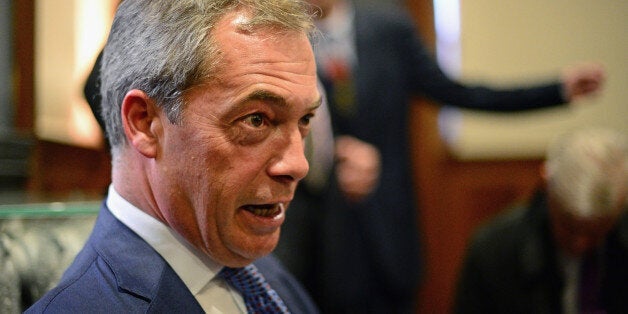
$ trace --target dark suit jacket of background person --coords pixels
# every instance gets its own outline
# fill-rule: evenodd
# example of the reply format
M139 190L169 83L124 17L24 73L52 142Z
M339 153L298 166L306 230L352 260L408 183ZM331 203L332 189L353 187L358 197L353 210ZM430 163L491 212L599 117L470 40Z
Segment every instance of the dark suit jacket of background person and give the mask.
M410 312L417 295L421 269L419 231L417 227L416 205L410 160L408 116L410 103L414 96L425 96L445 104L483 110L513 111L546 107L563 103L560 84L556 82L520 89L498 90L482 87L467 87L452 81L443 73L423 46L408 15L397 7L369 8L357 6L355 13L355 26L358 66L352 70L355 89L355 107L351 115L343 114L334 104L334 83L319 70L319 75L327 92L334 131L336 135L348 134L375 145L381 152L382 168L379 186L369 198L360 204L349 204L331 182L327 192L319 196L319 204L311 215L316 217L308 221L319 221L314 237L318 237L317 243L309 246L307 251L297 255L308 261L315 261L314 276L301 277L323 311L336 312L350 311L385 312ZM288 230L293 222L289 215L283 230ZM355 308L356 304L368 305L364 308ZM288 215L297 211L293 205ZM321 253L312 257L313 252Z
M527 206L520 206L497 217L493 222L478 230L470 245L458 286L455 313L563 313L561 297L563 282L562 274L557 267L556 249L550 234L548 212L545 195L539 192ZM608 313L628 313L628 214L624 214L605 242L603 258L605 276L602 280L602 295L607 307Z
M113 216L107 207L103 204L92 233L85 246L65 273L59 285L49 292L30 308L26 313L58 313L203 313L202 308L180 278L158 253L136 234ZM318 313L317 309L305 291L274 257L269 256L258 260L254 263L293 313Z

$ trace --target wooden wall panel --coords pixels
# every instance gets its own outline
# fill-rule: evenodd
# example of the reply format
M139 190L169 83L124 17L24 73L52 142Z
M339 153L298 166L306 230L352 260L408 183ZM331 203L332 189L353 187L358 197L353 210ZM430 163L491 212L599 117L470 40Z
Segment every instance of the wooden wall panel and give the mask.
M28 189L30 193L41 199L63 200L80 198L95 199L102 198L111 180L111 159L109 153L103 149L96 150L39 140L36 145L32 163L32 174Z
M21 0L12 2L13 8L14 55L15 69L15 102L16 106L15 129L24 132L32 133L34 125L34 24L34 17L35 7L34 0Z

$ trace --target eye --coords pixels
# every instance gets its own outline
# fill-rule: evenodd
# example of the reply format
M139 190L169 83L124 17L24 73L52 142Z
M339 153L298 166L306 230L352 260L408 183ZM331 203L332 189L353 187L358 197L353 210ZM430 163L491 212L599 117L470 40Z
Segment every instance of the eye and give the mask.
M301 126L306 127L310 125L311 120L314 116L314 114L308 114L301 118L299 122Z
M259 113L255 113L247 116L243 119L243 122L253 127L258 128L262 127L264 124L264 118L263 114Z
M259 112L252 113L242 116L238 119L232 128L230 128L233 140L241 145L250 145L258 143L264 140L270 133L273 129L272 127L273 123L266 114Z

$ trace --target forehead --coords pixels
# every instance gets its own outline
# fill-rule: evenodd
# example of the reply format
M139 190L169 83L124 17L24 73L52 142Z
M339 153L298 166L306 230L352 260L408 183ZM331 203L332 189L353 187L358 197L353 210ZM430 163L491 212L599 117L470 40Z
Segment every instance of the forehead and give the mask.
M257 54L249 55L254 58L259 55L260 49L256 49L261 46L280 49L294 49L290 55L286 55L283 57L298 58L306 58L313 57L307 34L305 29L293 29L276 24L259 24L252 26L247 23L250 22L250 14L247 10L242 8L226 14L219 19L216 25L211 31L211 35L215 40L224 56L225 52L234 50L237 52L245 53L248 51L256 51ZM304 49L304 43L310 49Z
M244 89L257 88L265 89L269 88L276 94L288 97L310 94L316 89L316 66L312 49L306 32L300 30L280 29L276 26L259 26L252 30L243 28L242 24L248 20L247 11L235 11L227 14L219 20L211 35L220 52L218 71L213 75L227 93L244 93Z

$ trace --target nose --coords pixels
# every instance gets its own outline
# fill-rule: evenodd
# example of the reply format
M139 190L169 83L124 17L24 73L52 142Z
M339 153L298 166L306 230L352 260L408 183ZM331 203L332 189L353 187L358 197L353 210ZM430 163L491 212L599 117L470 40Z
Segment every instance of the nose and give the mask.
M277 157L271 164L268 171L271 176L286 181L298 181L304 178L307 174L309 170L309 165L305 156L304 145L304 140L301 134L298 130L291 131L286 140L279 146Z

